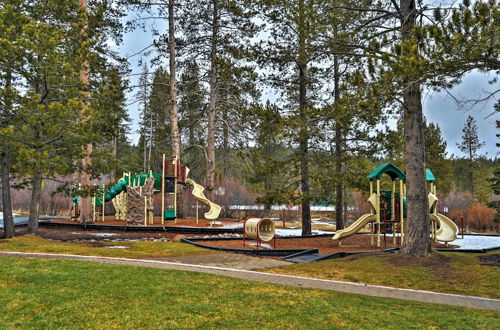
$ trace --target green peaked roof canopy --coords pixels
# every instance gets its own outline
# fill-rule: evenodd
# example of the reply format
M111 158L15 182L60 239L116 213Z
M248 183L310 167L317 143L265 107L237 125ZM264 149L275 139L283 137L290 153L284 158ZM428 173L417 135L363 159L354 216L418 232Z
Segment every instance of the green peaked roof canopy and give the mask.
M433 182L437 181L436 180L435 177L431 171L431 170L427 168L426 171L426 181Z
M404 172L403 172L395 165L391 163L387 163L383 164L378 167L368 175L368 179L372 180L374 179L379 180L382 175L385 174L389 175L392 180L400 179L404 182L406 181L406 177Z

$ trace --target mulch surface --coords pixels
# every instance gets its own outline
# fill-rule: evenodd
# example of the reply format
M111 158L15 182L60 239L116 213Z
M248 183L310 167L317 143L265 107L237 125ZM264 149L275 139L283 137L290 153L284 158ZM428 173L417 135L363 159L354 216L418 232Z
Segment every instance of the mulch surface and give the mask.
M94 240L98 241L103 240L136 240L148 238L156 239L163 238L173 239L178 234L163 232L137 232L115 231L99 231L81 230L83 231L75 230L57 229L39 228L38 235L44 238L54 240L62 241L85 240Z
M117 231L99 231L83 230L61 229L44 228L40 227L38 231L38 235L46 239L61 241L88 241L93 240L93 241L124 240L133 240L156 239L165 238L169 240L176 240L176 237L184 236L179 234L163 232L139 232ZM27 226L16 227L16 236L19 236L27 234ZM3 230L0 230L0 238L4 238ZM6 242L0 240L0 243ZM189 235L194 237L195 235Z
M392 238L387 236L387 244L385 244L382 236L381 248L370 245L370 234L357 234L342 240L342 244L340 247L338 241L332 241L332 236L305 238L300 237L292 238L276 238L276 249L307 249L318 248L320 254L328 254L345 251L358 251L379 250L399 246L392 244ZM159 232L101 231L40 228L38 234L45 238L60 241L72 241L87 240L85 241L132 240L157 239L164 238L175 241L179 241L181 237L207 237L207 234L197 235L192 234L186 235L181 235L173 233ZM199 243L206 245L218 247L256 249L256 241L247 239L245 245L243 239L237 240L225 240L203 241ZM195 219L180 219L176 224L180 226L196 223ZM264 242L260 249L270 249L274 248L274 241ZM16 236L21 235L26 233L26 227L18 227L16 230ZM207 225L209 221L201 218L199 223ZM395 262L400 263L404 263L405 259L397 258ZM433 247L443 247L444 245L433 243ZM0 230L0 238L4 235ZM230 222L234 224L235 220Z
M184 218L175 220L165 220L163 225L161 222L161 217L156 217L154 220L154 224L148 224L148 226L167 226L190 227L214 227L212 228L237 227L239 223L242 228L244 222L239 222L234 220L224 219L211 220L203 219L199 219L197 224L196 218ZM93 223L95 225L112 225L127 226L126 222L107 215L104 219L104 222L99 220ZM73 220L67 219L54 219L50 222L57 223L69 223L74 224L79 222ZM130 226L143 226L139 224L129 225Z
M328 254L345 251L358 251L379 250L388 248L399 247L399 245L392 245L392 238L387 238L387 244L385 245L382 237L381 247L371 246L370 241L370 235L362 234L357 234L342 240L342 244L340 247L338 241L333 241L331 236L311 238L300 238L302 237L284 239L276 238L275 245L275 249L305 249L318 248L320 254ZM203 241L199 242L199 243L210 246L233 248L257 249L255 240L246 240L245 245L243 239L240 240L225 240ZM264 244L261 248L267 249L274 248L274 241L264 242ZM445 245L439 245L440 248Z

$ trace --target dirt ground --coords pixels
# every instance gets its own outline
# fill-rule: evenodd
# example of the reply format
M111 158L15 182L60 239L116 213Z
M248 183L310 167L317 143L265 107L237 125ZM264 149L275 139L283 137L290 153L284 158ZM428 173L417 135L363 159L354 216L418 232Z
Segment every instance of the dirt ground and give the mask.
M453 271L449 263L454 259L442 254L433 254L429 257L423 257L419 258L407 255L393 255L388 257L388 262L393 265L401 267L410 267L413 265L417 265L425 267L431 270L434 275L444 280L450 279L453 275Z
M128 240L157 239L164 238L171 241L177 234L173 233L159 232L137 232L115 231L106 232L100 231L90 231L86 230L84 231L60 229L55 229L39 228L39 235L44 238L61 241L86 240L93 240L97 241L104 240Z
M154 224L148 224L148 226L172 226L195 227L205 227L222 228L226 227L229 228L242 227L244 222L239 222L235 220L223 219L212 220L202 219L198 219L198 223L195 218L184 218L175 220L165 220L163 225L161 222L161 217L154 217ZM125 221L117 219L111 216L106 216L103 223L100 219L93 224L118 225L123 226L127 225ZM59 223L77 223L76 221L68 219L54 219L50 222ZM140 226L138 225L130 225L133 226Z
M275 249L303 249L318 248L320 254L329 254L344 251L355 251L378 250L387 248L398 247L399 245L392 244L392 239L387 238L387 244L384 244L383 237L382 240L381 247L371 246L370 241L370 235L355 235L342 240L341 246L340 247L338 241L332 241L331 236L312 238L300 238L302 237L282 239L278 238L275 241ZM246 240L244 245L243 239L239 240L232 240L228 241L220 240L199 242L202 244L211 246L237 248L256 249L256 240ZM274 247L274 241L264 242L261 248L269 249ZM442 247L445 245L437 244L432 244L436 247Z
M154 240L165 239L166 241L175 240L177 236L185 236L173 233L161 232L139 232L117 231L109 231L105 232L101 231L80 230L57 229L39 228L38 235L44 238L59 241L107 241L111 240L115 241L126 240ZM25 235L27 232L27 226L16 227L16 236ZM4 238L3 230L0 230L0 238Z
M478 258L480 261L492 266L495 266L500 267L500 254L493 254L489 255L479 256Z

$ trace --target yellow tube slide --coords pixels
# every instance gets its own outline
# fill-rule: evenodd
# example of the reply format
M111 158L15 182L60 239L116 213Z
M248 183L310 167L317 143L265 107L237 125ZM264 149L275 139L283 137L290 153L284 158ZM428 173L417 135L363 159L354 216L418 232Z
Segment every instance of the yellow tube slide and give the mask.
M344 229L338 230L335 233L335 234L332 239L335 240L351 236L358 232L359 231L369 223L371 222L375 222L377 217L373 214L365 214L361 216L361 217L348 227Z
M436 232L436 240L444 242L449 242L453 241L457 238L458 230L459 230L456 224L450 219L444 215L437 213L433 214L430 214L430 220L438 223L439 228Z
M198 201L210 207L210 208L204 215L206 219L210 219L210 220L218 218L222 207L212 202L208 199L205 196L203 192L204 191L204 187L190 179L186 179L186 183L193 186L193 190L192 193Z

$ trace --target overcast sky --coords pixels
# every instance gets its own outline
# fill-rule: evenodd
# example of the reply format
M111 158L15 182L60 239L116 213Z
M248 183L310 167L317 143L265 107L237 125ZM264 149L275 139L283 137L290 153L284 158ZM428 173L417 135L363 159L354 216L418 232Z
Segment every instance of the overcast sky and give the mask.
M456 146L461 140L463 127L466 119L469 115L476 119L478 124L479 138L487 144L481 149L481 153L493 158L497 156L498 150L495 145L497 140L495 134L500 133L495 126L495 120L500 120L499 115L491 116L493 109L493 105L500 95L496 95L496 99L476 105L471 108L471 103L460 106L445 92L431 92L424 96L423 106L425 115L429 121L439 124L441 128L442 133L448 144L448 152L457 156L463 156ZM488 91L492 91L500 89L500 83L490 85L488 81L493 78L493 74L488 75L476 72L468 74L463 80L462 83L454 88L451 92L454 97L470 99L480 99L487 95Z
M429 92L424 95L423 106L425 115L429 121L438 124L447 143L448 155L463 156L456 146L461 139L463 126L468 115L470 115L476 119L479 127L479 138L487 144L479 152L493 158L497 156L499 150L495 147L496 135L495 120L500 120L499 115L487 117L493 111L493 105L500 95L489 101L471 107L469 103L461 108L446 92ZM487 92L500 89L500 83L491 85L487 82L493 78L493 74L487 75L475 72L466 76L460 85L456 86L451 92L454 97L460 99L464 98L475 99L484 97ZM121 56L127 57L135 54L152 43L151 33L138 30L125 35L124 42L120 47ZM137 104L133 104L128 107L129 114L132 121L130 138L133 143L137 143L138 137L137 133L139 118ZM139 56L134 56L129 59L131 71L135 74L140 73L141 69L137 65ZM166 24L162 21L157 21L156 26L162 31L166 31ZM135 91L127 93L129 103L133 102ZM131 76L131 86L135 85L138 76Z

